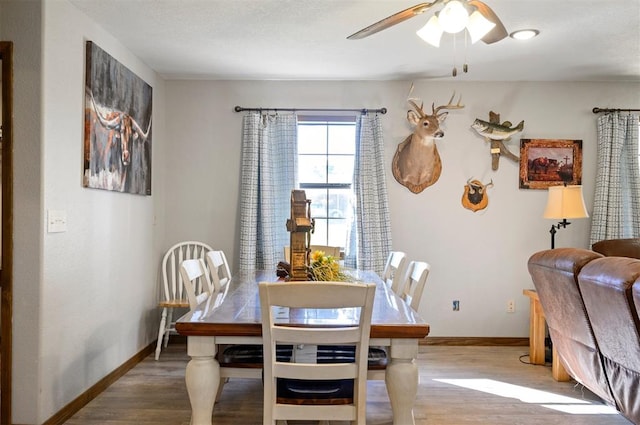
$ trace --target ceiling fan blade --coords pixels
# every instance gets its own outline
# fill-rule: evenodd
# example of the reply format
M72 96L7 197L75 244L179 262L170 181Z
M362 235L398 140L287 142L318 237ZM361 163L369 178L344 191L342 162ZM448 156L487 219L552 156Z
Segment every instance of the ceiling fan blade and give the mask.
M440 1L441 0L436 0L430 3L422 3L398 12L379 21L347 37L347 39L359 39L364 38L416 16L422 13Z
M483 16L490 21L496 24L494 28L481 39L487 44L491 44L501 40L506 37L507 37L508 33L506 29L501 21L491 8L481 1L479 0L469 0L468 3L476 8L479 12Z

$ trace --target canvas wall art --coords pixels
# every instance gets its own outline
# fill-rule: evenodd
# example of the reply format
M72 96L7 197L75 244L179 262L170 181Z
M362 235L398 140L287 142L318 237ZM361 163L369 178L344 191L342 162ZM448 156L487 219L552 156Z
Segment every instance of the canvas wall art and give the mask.
M151 195L151 155L152 87L91 41L86 41L86 65L84 143L84 166L83 183L84 187L144 195Z
M582 140L550 139L521 139L520 154L519 187L523 189L546 189L551 186L566 184L573 185L580 185L582 176Z

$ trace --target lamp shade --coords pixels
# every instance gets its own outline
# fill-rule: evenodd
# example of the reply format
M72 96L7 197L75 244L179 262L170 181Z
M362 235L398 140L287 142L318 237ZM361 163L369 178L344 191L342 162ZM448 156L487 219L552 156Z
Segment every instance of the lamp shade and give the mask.
M543 217L549 219L558 219L581 218L588 217L582 193L582 186L578 185L554 186L549 187L547 204L544 212Z
M476 10L470 15L467 27L471 40L472 44L478 41L493 29L496 25L495 23L490 21L483 16L480 12Z
M439 13L438 17L440 25L445 32L452 33L456 33L462 31L466 26L469 19L469 15L463 4L456 0L451 0L446 5Z
M439 47L441 38L443 31L438 21L438 16L432 16L424 27L417 31L417 35L425 41L435 47Z

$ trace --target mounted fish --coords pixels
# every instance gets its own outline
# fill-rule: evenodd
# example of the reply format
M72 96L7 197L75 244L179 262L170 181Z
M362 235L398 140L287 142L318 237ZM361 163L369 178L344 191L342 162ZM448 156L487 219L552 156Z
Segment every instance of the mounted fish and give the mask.
M514 161L519 163L519 157L508 150L504 142L510 140L511 136L524 130L524 120L520 122L517 126L513 127L511 122L507 121L500 124L500 115L492 111L489 113L490 117L489 122L478 119L477 118L471 126L478 134L482 136L491 143L491 147L490 151L492 156L492 170L497 170L499 165L499 159L501 154Z
M392 164L392 171L395 178L399 183L405 186L413 193L419 193L437 181L440 176L442 165L435 141L443 137L444 133L439 126L446 119L448 112L438 112L444 109L460 109L465 107L460 104L461 96L456 105L451 104L455 96L455 91L448 104L435 107L435 103L432 104L432 114L425 113L423 109L423 102L419 107L411 98L407 101L415 108L407 112L407 120L415 127L413 133L398 145Z
M488 198L487 189L493 186L492 179L488 184L484 184L478 180L472 180L470 178L464 188L464 192L462 196L462 203L463 207L474 212L484 209L488 206Z

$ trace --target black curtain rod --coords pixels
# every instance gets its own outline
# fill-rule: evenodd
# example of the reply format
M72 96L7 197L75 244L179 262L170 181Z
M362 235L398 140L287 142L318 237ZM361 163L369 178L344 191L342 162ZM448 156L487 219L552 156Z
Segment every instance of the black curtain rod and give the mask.
M614 112L636 112L640 111L640 109L612 109L595 107L591 111L595 114L603 112L605 113Z
M267 112L272 111L277 113L278 111L289 112L307 111L330 112L360 112L364 114L371 112L385 114L387 113L387 108L371 109L343 109L303 108L247 108L238 106L234 106L234 112L250 111L263 112Z

